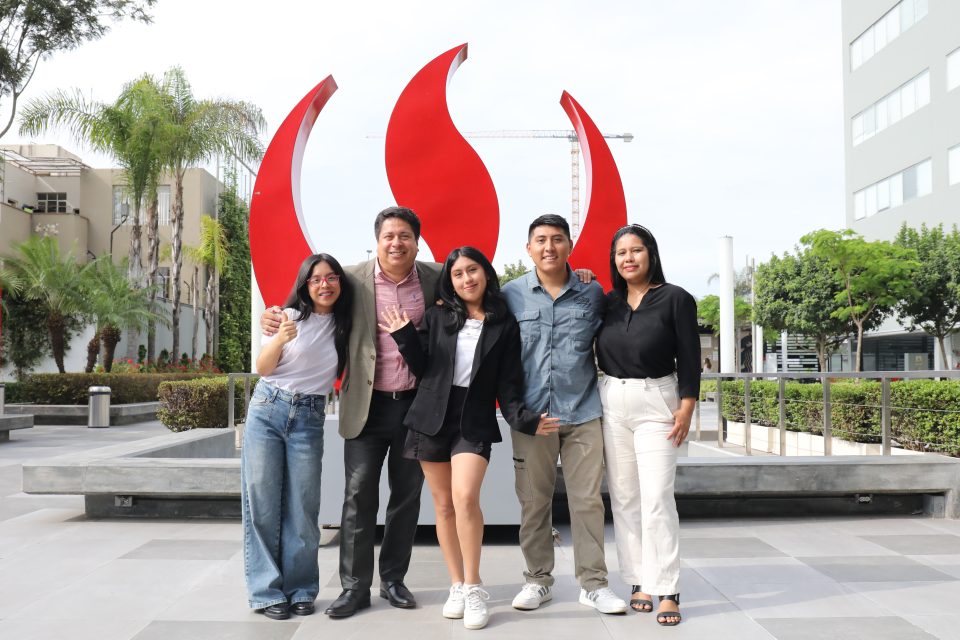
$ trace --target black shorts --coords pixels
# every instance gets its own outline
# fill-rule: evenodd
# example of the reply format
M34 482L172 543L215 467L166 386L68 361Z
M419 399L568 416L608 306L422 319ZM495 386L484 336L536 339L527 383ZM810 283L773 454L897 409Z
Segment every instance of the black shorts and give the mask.
M450 462L453 455L463 453L470 453L481 456L489 462L493 443L485 442L475 443L464 439L460 429L461 413L467 391L464 387L452 386L448 402L448 406L443 425L436 435L427 435L410 429L407 434L403 450L403 457L410 459L429 462Z

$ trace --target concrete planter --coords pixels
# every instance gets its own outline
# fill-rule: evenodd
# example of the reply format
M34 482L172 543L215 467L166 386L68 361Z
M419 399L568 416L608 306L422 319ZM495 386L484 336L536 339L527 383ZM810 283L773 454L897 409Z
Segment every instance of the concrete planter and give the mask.
M786 456L824 456L824 437L806 432L786 431ZM750 433L751 450L779 454L780 437L779 428L751 424ZM833 456L862 455L882 455L882 445L878 443L862 443L849 441L832 437L832 452ZM727 421L727 429L726 442L740 446L745 446L745 423ZM890 452L894 455L922 455L922 452L893 448Z
M27 404L6 404L6 413L13 415L34 415L34 425L86 425L88 418L88 405L49 405ZM110 425L115 426L155 420L159 402L148 402L144 403L116 404L110 405Z

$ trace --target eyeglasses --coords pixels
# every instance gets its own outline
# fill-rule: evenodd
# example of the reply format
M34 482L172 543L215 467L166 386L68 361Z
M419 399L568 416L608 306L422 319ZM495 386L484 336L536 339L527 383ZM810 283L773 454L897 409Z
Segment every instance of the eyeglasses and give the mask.
M330 286L339 284L341 277L336 274L329 274L325 276L313 276L307 280L307 285L314 287L318 287L325 282Z

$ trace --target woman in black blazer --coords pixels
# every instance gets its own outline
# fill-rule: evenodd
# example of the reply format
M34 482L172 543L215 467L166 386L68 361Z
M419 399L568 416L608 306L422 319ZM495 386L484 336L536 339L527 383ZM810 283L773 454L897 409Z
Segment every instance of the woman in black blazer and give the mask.
M382 328L391 333L411 371L419 378L418 393L404 421L409 430L404 450L405 457L419 460L433 497L437 521L437 536L453 584L442 614L449 618L463 618L465 628L476 629L486 626L489 616L484 602L489 596L481 587L479 564L484 521L479 503L480 490L493 443L502 441L496 415L497 400L505 420L515 429L533 436L541 425L554 431L558 420L526 410L523 405L523 377L519 326L503 301L496 272L485 256L473 247L461 247L452 251L445 261L439 283L440 305L426 309L422 328L417 331L402 310L391 309L384 313Z

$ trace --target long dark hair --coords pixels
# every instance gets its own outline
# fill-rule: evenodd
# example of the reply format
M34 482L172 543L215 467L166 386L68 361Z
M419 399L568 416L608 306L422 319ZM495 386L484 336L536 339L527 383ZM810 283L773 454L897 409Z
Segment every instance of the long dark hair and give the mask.
M313 312L314 304L308 293L308 281L315 266L320 263L327 263L336 275L340 277L340 294L333 307L333 312L335 325L334 338L335 347L338 358L337 377L343 374L347 360L347 345L352 325L353 290L340 263L331 255L324 253L310 255L302 262L294 285L283 307L296 309L298 316L293 320L300 321Z
M630 224L621 228L614 234L610 250L610 266L613 289L623 296L626 296L626 281L617 270L615 258L617 241L627 234L632 234L638 237L643 243L649 257L649 283L654 284L662 284L666 283L662 268L657 242L651 232L646 228L637 224Z
M487 321L496 322L503 320L508 312L506 302L500 290L499 281L496 271L483 253L471 246L462 246L451 251L445 261L440 275L439 288L439 297L446 312L445 328L451 333L459 331L464 326L467 316L466 306L453 287L451 271L454 264L461 256L480 264L488 280L481 303Z

